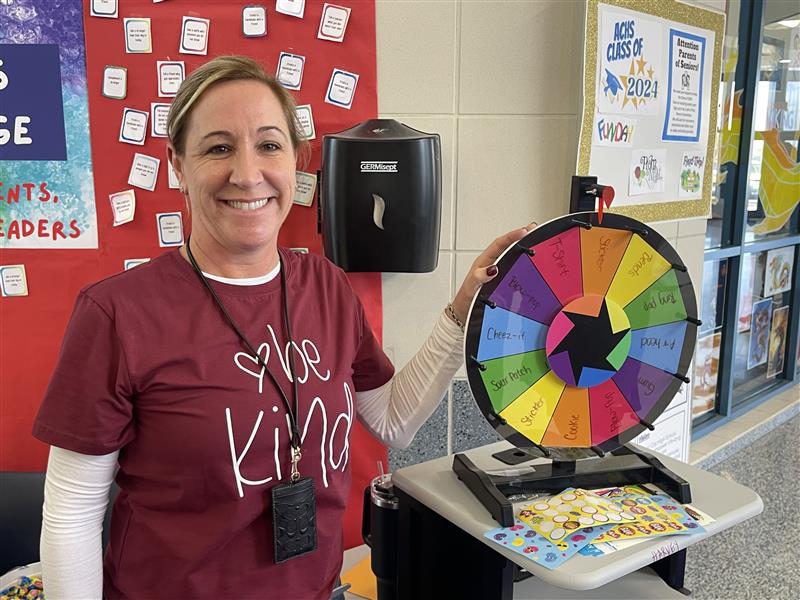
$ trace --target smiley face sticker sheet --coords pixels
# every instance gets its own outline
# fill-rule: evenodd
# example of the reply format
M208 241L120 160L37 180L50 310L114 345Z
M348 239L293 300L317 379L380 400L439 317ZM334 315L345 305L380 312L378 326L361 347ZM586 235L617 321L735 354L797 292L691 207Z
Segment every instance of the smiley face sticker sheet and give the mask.
M585 528L570 534L557 543L542 536L529 526L518 518L515 518L515 523L512 527L492 529L483 535L496 544L503 546L536 562L550 569L554 569L580 551L589 544L607 528L605 527Z
M491 541L524 556L550 569L554 569L577 553L589 556L601 555L622 548L622 544L635 544L651 537L675 534L691 534L704 532L703 523L712 522L711 518L683 506L660 490L652 491L640 486L633 485L622 488L611 488L589 491L570 487L554 496L537 498L533 503L523 506L511 527L492 529L483 535Z
M628 524L637 522L638 518L621 504L617 502L581 489L569 488L561 493L548 498L539 498L536 502L525 507L520 513L519 518L548 540L557 543L576 531L611 524Z
M614 500L625 508L627 512L637 516L639 522L628 524L618 524L594 539L594 543L612 542L627 539L644 538L675 534L693 534L705 531L703 527L696 522L677 501L666 495L654 494L638 486L627 486L623 488L611 488L594 492L599 496Z

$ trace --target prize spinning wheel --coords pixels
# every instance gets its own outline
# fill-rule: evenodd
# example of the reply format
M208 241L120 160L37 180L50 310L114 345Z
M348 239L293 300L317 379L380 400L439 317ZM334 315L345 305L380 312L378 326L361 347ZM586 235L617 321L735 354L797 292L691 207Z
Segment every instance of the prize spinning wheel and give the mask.
M620 215L606 214L599 225L596 212L564 216L540 226L510 248L497 260L498 275L481 289L470 310L465 341L467 373L473 395L487 420L502 436L519 448L536 448L555 459L570 460L615 450L649 427L675 396L689 369L699 323L694 291L685 266L672 246L648 225Z

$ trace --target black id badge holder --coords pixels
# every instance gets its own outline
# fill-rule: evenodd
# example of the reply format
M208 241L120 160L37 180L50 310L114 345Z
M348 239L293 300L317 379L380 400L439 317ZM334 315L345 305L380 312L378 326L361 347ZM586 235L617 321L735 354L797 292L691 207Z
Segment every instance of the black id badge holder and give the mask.
M274 552L274 560L276 564L314 551L317 547L316 510L314 478L300 477L296 467L300 457L299 449L293 456L291 482L274 486L271 491L272 497Z

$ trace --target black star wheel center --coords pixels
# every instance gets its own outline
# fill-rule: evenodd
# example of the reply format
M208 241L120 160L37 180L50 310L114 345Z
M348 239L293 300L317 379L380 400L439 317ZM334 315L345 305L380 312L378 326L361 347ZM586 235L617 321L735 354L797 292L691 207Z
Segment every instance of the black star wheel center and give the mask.
M627 356L630 345L630 325L621 308L604 298L596 297L591 299L582 298L567 305L553 322L560 321L548 334L548 358L551 367L559 377L569 384L584 387L598 384L612 376L618 371ZM560 333L569 325L564 319L573 325L566 334ZM564 336L556 344L552 343L560 334ZM598 302L599 310L595 311Z

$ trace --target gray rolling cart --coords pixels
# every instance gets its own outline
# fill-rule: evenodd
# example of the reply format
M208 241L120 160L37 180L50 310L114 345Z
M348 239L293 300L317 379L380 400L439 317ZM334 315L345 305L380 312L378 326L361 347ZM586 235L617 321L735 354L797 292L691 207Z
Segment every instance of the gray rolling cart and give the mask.
M455 598L459 599L504 600L528 598L666 598L688 593L682 586L687 547L757 515L763 510L763 503L755 492L739 484L659 454L654 454L670 470L691 484L692 504L715 519L702 534L655 538L605 556L593 557L578 554L552 571L483 537L483 533L498 526L487 510L458 478L452 467L453 456L449 456L398 470L392 476L399 503L397 530L398 565L397 598L411 600ZM486 472L508 468L491 456L512 446L507 442L499 442L467 452L471 461ZM548 462L535 458L532 464ZM640 570L649 566L656 572Z

